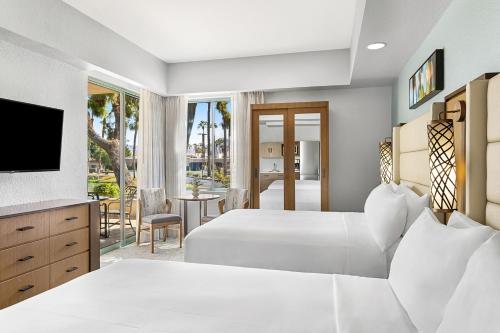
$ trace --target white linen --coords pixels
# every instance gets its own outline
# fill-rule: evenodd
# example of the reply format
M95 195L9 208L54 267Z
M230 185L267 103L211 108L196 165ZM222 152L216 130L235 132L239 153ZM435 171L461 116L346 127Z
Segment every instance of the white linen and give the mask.
M386 258L375 242L370 233L363 213L316 212L294 211L248 210L233 210L190 232L185 241L185 261L190 262L307 272L348 274L375 277L387 277L387 265Z
M391 185L395 193L404 194L407 206L407 216L403 234L407 232L411 226L420 215L424 209L429 207L430 200L429 199L429 195L425 194L422 196L417 195L414 191L407 186L403 184L399 185L391 182Z
M445 310L445 314L437 332L440 333L453 333L457 332L472 333L478 332L487 333L500 331L500 317L498 313L500 306L500 236L498 233L480 247L471 257L468 263L464 274Z
M172 197L180 195L184 190L185 186L187 122L187 101L185 97L179 96L162 97L146 90L141 90L139 116L140 120L138 144L138 185L140 189L153 188L164 188L167 196ZM178 206L174 205L171 209L177 213Z
M251 189L251 133L251 126L252 122L251 113L251 104L264 104L264 92L260 91L255 92L247 92L235 93L233 101L233 111L231 117L230 154L231 158L230 169L231 167L231 186L235 188Z
M319 180L295 180L295 189L298 190L316 190L320 191L321 187L321 184ZM274 180L268 187L268 189L279 189L283 190L284 188L284 180Z
M407 206L404 194L397 194L393 192L391 184L381 184L371 191L365 203L364 209L369 228L373 237L383 252L390 248L400 237L403 233L406 222L407 214Z
M295 194L295 210L300 211L321 211L321 191L319 190L296 189ZM268 189L260 193L260 208L268 210L284 210L284 193L283 189Z
M166 178L165 183L165 190L167 197L172 198L180 195L185 192L186 180L186 157L187 135L187 98L183 96L170 96L165 98L166 102L165 133L165 138L166 142L165 147L165 174ZM179 205L173 205L172 211L181 214L178 210Z
M484 226L484 225L475 221L471 219L465 215L457 211L454 211L451 215L448 221L447 225L451 227L458 228L462 228L479 227Z
M338 332L347 332L351 333L362 332L400 333L417 331L405 311L400 304L393 292L387 279L381 279L341 275L334 275L335 306L337 321L337 328Z
M417 328L422 332L435 332L441 322L445 307L452 295L464 272L467 262L474 251L494 233L493 229L486 226L482 227L462 229L448 227L439 223L430 209L425 207L424 211L403 238L395 254L390 268L389 281L396 295Z
M166 143L165 138L165 116L166 102L165 98L146 90L142 89L140 93L140 102L139 113L140 125L138 128L138 162L137 166L138 184L139 188L165 188L166 173L165 162L165 147Z
M295 332L336 333L332 275L310 274L242 268L145 260L126 260L85 275L59 287L0 311L0 329L2 333L35 332L40 333L137 332L223 332L240 333L269 332Z

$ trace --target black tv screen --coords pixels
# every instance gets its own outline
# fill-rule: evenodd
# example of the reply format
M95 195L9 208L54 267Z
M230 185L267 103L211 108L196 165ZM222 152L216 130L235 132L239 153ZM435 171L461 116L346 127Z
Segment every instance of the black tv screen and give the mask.
M0 98L0 117L1 121L0 132L1 153L0 164L0 172L24 172L47 171L60 171L61 150L63 121L63 110L25 103Z

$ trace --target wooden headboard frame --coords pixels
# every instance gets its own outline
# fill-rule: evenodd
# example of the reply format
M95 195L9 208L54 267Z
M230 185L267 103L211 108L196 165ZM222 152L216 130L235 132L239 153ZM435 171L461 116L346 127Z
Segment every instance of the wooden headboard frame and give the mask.
M468 101L467 110L466 161L467 165L466 172L466 214L475 220L500 230L500 74L488 80L477 80L470 82L467 86L467 97Z
M430 195L430 174L428 144L427 125L432 119L437 119L438 114L443 110L444 104L433 104L432 109L417 118L406 124L399 126L393 128L393 179L395 183L409 185L417 194L422 195L426 193Z

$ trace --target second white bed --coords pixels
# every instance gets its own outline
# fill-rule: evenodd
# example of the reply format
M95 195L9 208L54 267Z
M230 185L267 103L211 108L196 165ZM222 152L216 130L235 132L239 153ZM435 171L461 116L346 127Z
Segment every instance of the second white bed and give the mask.
M369 230L363 213L316 212L261 210L233 210L192 231L185 240L185 261L189 262L273 269L304 272L332 273L384 278L388 275L387 259L374 240Z
M325 275L182 263L139 260L127 260L85 275L61 286L0 311L0 326L3 333L37 332L42 333L76 333L99 332L115 333L164 332L230 332L234 333L273 332L302 333L372 332L375 327L380 332L393 333L415 332L414 327L395 297L387 280Z

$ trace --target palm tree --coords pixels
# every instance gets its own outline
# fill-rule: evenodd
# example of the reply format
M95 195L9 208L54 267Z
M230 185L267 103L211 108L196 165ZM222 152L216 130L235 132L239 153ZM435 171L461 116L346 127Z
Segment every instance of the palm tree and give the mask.
M216 108L221 115L222 116L222 120L221 124L220 124L223 130L224 143L223 148L223 174L226 175L227 173L227 133L230 130L230 126L231 120L230 114L227 110L227 101L218 101L216 107Z
M119 140L120 136L120 116L119 94L110 93L106 94L94 94L89 96L88 101L88 135L91 140L108 154L110 160L110 164L118 184L120 183L120 144ZM103 118L103 135L99 135L93 128L93 123L94 117ZM125 183L127 185L131 184L131 178L125 163L124 167ZM105 119L110 116L111 113L114 118L114 123L110 124ZM111 112L107 114L106 109L107 105L111 105Z
M200 133L198 134L202 136L202 148L201 146L202 158L204 159L206 158L205 141L205 129L208 128L208 122L203 120L199 122L197 128L202 130L202 131L201 135ZM203 167L201 177L203 178Z
M129 120L128 128L134 133L133 140L132 156L133 176L134 180L136 177L136 157L137 135L139 123L139 102L138 98L126 95L126 115Z

